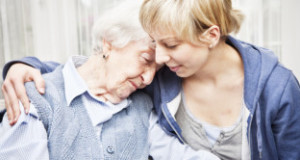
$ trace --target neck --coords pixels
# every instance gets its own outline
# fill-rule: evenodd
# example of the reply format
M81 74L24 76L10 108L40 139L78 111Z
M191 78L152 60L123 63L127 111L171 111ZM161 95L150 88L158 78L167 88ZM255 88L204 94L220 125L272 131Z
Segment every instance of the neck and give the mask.
M104 59L99 55L92 55L84 64L77 68L77 70L87 85L90 92L95 96L100 97L107 92L106 88L106 84L105 75L106 74L105 65Z
M218 43L218 45L211 49L210 50L209 56L206 62L195 74L190 77L184 79L184 81L190 81L188 80L196 81L200 81L206 83L219 84L217 83L221 82L225 80L228 81L230 79L234 80L234 79L243 77L243 66L242 59L239 53L231 46L226 43L224 39Z

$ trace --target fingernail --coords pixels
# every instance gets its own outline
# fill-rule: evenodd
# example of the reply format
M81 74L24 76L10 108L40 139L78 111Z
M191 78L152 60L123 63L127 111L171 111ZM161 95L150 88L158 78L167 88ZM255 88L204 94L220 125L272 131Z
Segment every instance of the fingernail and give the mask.
M42 87L40 90L41 93L44 93L45 91L44 87L43 89Z
M30 113L29 112L29 109L28 108L25 110L26 114Z

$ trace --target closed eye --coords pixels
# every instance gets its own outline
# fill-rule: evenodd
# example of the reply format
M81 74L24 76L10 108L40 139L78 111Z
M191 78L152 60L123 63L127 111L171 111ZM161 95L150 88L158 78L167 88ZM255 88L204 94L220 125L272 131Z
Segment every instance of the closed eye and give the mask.
M151 54L145 52L141 54L141 57L146 63L150 63L154 61L154 56Z
M165 47L169 49L174 49L178 46L176 45L169 45L165 44Z

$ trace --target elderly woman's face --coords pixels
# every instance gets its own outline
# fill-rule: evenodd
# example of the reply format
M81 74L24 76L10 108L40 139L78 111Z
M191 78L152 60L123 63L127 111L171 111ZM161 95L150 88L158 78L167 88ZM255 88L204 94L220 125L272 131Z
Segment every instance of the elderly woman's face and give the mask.
M150 42L139 41L137 42L132 42L128 44L123 48L119 48L111 47L108 54L109 56L106 61L107 81L107 88L109 92L110 97L106 97L113 103L117 103L126 98L133 92L137 90L145 87L151 83L155 74L156 68L155 57L155 53L154 49L150 47Z

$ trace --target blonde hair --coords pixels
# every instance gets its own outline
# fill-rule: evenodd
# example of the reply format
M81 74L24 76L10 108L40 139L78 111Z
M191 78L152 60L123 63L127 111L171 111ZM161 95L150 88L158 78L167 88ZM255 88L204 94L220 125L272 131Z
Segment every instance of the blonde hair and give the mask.
M142 25L146 32L150 34L160 32L170 32L175 34L179 38L195 43L199 43L199 35L203 33L207 29L214 25L220 27L221 37L225 37L232 32L238 32L242 22L243 16L241 12L232 8L231 0L144 0L140 12L140 21Z

